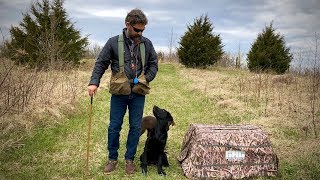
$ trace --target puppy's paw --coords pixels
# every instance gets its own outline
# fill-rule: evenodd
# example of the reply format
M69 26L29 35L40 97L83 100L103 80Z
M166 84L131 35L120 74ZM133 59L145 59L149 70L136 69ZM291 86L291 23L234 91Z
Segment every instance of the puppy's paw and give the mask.
M142 168L142 174L146 176L147 174L147 168Z
M163 171L157 173L161 176L166 176L166 173Z

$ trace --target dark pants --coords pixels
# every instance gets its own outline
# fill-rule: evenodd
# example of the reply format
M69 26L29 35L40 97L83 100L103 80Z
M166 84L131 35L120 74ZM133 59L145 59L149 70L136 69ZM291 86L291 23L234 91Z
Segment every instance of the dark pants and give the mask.
M134 160L134 156L135 156L140 135L141 121L142 119L145 100L145 96L133 93L129 95L112 95L110 105L110 122L108 130L108 142L109 160L118 160L119 138L124 116L128 106L129 114L129 125L130 127L127 140L126 147L127 149L125 155L125 160Z

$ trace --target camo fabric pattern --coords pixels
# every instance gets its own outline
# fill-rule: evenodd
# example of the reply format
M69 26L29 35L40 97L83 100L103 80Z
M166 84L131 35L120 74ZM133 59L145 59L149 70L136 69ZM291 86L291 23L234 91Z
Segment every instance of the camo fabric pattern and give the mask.
M133 92L138 94L145 95L149 94L150 90L149 83L146 81L145 76L146 75L143 75L139 76L139 83L133 86L132 90Z
M271 144L267 136L259 127L251 125L221 125L217 126L197 124L191 124L184 138L181 151L178 157L179 162L181 163L184 174L189 178L196 179L200 178L205 179L217 178L222 179L236 179L263 176L276 176L278 171L278 159L272 148Z
M122 71L112 75L110 79L110 84L109 91L111 94L118 95L129 95L131 93L131 89L129 81L124 71Z

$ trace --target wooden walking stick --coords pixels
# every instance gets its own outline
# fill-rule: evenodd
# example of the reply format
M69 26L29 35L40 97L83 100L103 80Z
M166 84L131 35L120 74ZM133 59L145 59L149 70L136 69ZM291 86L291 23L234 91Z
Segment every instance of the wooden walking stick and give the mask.
M88 162L89 160L89 154L90 138L91 127L92 115L92 107L93 99L93 95L91 96L90 107L89 121L88 128L88 134L87 147L87 151L86 166L86 176L89 176Z

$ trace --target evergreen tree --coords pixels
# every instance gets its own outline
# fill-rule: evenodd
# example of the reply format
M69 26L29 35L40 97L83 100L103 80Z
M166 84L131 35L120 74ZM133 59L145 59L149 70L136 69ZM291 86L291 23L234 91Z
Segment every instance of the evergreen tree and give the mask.
M6 43L7 49L9 50L8 57L20 64L27 64L33 67L48 67L56 62L70 62L76 64L78 64L85 52L85 48L88 44L88 37L82 38L79 31L75 29L74 24L68 19L66 11L63 7L63 0L55 0L51 3L47 0L42 0L42 2L37 2L32 5L30 11L31 15L28 13L23 14L23 18L18 27L11 27L10 31L11 37L11 41Z
M213 26L209 19L207 15L203 16L203 14L200 18L196 18L193 24L188 26L188 30L185 33L181 38L179 42L180 46L177 51L180 59L181 63L188 67L206 67L215 63L220 59L223 54L223 49L222 51L223 46L221 40L220 35L214 35L212 32Z
M284 37L279 34L275 34L275 30L273 27L271 22L270 25L265 27L262 33L259 34L256 40L252 46L248 54L247 59L248 63L248 67L250 71L273 71L279 74L284 73L289 67L293 56L289 53L290 49L285 47Z

